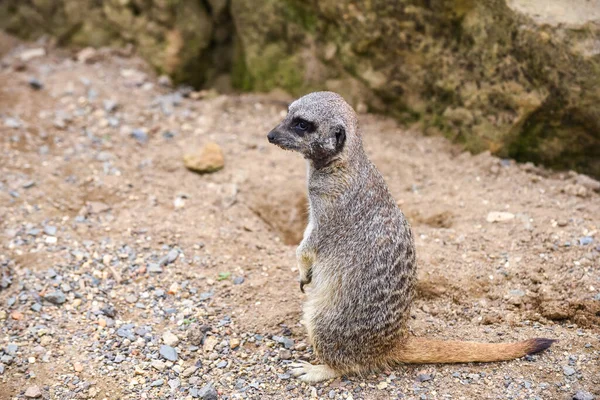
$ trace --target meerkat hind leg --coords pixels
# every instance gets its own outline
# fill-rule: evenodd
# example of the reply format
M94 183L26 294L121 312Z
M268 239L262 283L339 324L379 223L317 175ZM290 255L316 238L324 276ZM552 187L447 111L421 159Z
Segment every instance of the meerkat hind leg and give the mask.
M305 382L313 383L332 379L342 375L341 373L324 364L322 365L313 365L305 361L301 361L290 364L291 369L290 373L295 377Z

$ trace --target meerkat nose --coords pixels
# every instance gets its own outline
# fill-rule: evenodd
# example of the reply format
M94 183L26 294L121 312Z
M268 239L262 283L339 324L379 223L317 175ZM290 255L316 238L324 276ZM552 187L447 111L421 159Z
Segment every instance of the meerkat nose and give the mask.
M276 137L276 133L277 134L274 130L268 133L267 137L270 143L273 143Z

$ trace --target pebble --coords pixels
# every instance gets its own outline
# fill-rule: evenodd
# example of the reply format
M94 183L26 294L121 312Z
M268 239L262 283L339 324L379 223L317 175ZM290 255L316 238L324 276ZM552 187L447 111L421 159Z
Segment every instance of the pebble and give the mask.
M194 374L198 369L198 367L194 366L190 366L183 371L182 374L183 377L187 378Z
M23 125L22 124L18 119L10 117L8 117L4 119L4 125L9 128L16 129L21 127Z
M39 90L43 89L43 85L44 86L42 82L36 78L30 78L28 81L29 86L33 89L35 90Z
M151 366L157 370L159 371L163 371L165 368L165 364L163 361L159 360L154 360L151 362Z
M155 263L149 263L147 267L147 271L151 273L162 273L163 271L162 267L159 264Z
M58 290L49 293L44 296L44 299L53 304L59 305L64 303L66 300L65 294L62 291Z
M212 383L208 383L208 384L201 388L198 392L198 398L205 400L217 400L218 398L218 394Z
M164 333L162 337L164 343L169 346L173 346L177 345L178 342L179 344L179 339L176 335L169 331L168 331Z
M213 142L209 142L197 152L185 154L183 158L185 167L192 171L200 173L210 173L218 171L224 167L224 158L223 153L219 145Z
M21 61L26 62L32 59L39 57L45 56L46 52L44 48L34 48L32 49L27 49L20 53L19 57Z
M138 298L135 294L130 294L126 296L125 299L127 302L132 304L137 302Z
M148 142L148 136L146 132L142 129L133 129L131 133L131 137L133 137L138 143L145 144Z
M25 392L25 397L30 398L40 398L42 395L42 393L40 389L37 385L35 385L27 388Z
M56 236L57 230L56 226L46 225L43 230L46 235L52 236Z
M10 355L11 356L15 356L17 353L18 349L18 345L14 344L11 343L6 346L4 350L5 353Z
M586 236L579 238L578 243L579 241L579 245L585 246L590 244L593 243L593 237L589 236Z
M75 371L78 372L82 372L84 368L82 364L78 362L75 362L73 365Z
M493 212L489 212L486 218L486 221L491 223L498 222L503 222L511 220L515 218L514 214L508 212L504 212L492 211Z
M155 387L162 386L164 384L164 380L162 379L158 379L154 381L150 384L151 387Z
M417 380L420 382L424 382L428 381L432 379L431 375L426 373L421 373L417 375Z
M574 400L594 400L595 398L595 396L588 392L583 391L579 391L575 393L575 395L571 398Z
M230 341L230 347L231 349L235 349L239 347L240 343L240 340L236 338L232 338Z
M167 345L161 345L159 350L159 354L164 358L170 361L177 361L178 357L176 350L172 347Z
M563 371L564 375L569 376L571 376L575 374L576 373L575 369L569 366L563 366Z
M236 285L241 285L245 281L244 277L238 276L233 279L233 284Z

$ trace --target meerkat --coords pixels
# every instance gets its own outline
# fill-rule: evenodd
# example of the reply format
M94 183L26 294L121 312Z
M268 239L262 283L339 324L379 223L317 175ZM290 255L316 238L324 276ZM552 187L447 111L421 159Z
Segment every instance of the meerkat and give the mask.
M284 149L301 153L308 162L309 219L302 242L296 250L301 290L311 284L303 310L303 322L316 355L324 364L316 365L301 361L290 365L292 375L306 382L317 382L349 374L362 374L403 363L436 363L489 362L513 359L545 350L553 343L552 339L537 338L515 343L486 343L435 340L409 336L407 325L415 290L416 274L415 246L409 224L390 193L383 178L364 152L356 114L350 105L338 94L331 92L314 92L291 103L286 118L268 134L268 141Z

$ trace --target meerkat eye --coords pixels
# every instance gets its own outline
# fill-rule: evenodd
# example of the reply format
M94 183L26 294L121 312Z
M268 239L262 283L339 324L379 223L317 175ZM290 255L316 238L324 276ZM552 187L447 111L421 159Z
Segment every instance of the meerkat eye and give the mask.
M294 120L292 126L292 127L298 134L302 134L313 131L314 129L313 124L303 119L297 118L299 119Z

